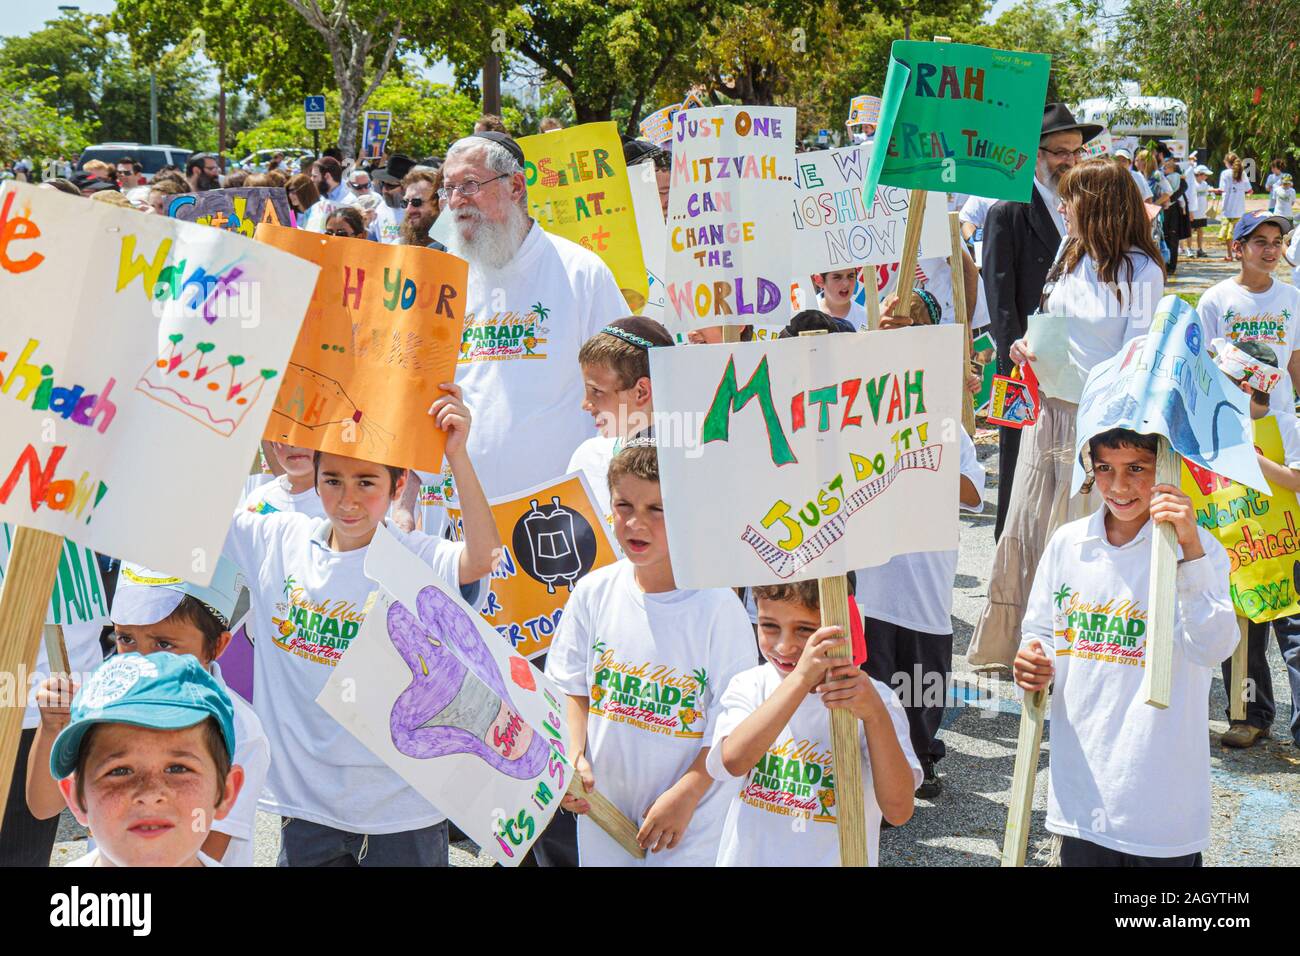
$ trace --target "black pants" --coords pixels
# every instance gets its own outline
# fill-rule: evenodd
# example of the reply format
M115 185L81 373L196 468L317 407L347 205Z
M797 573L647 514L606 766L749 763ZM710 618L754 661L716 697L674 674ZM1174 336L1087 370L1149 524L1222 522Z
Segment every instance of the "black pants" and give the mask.
M1138 856L1110 849L1080 838L1062 836L1061 867L1153 868L1199 868L1203 866L1202 853L1167 858Z
M900 698L906 713L911 744L922 765L939 761L946 753L944 742L937 738L950 688L953 636L923 633L867 617L865 623L868 656L864 668L871 677L890 686Z
M48 867L56 837L59 820L58 815L46 820L36 819L28 810L25 794L28 759L34 740L36 729L21 731L17 759L0 829L0 867Z
M1272 726L1276 713L1276 708L1270 670L1267 660L1268 632L1271 625L1287 670L1291 697L1291 717L1289 727L1293 739L1300 747L1300 615L1278 619L1264 624L1251 623L1248 628L1247 678L1248 698L1246 708L1246 722L1252 726L1267 730ZM1231 671L1231 657L1222 663L1222 675L1230 699L1232 694Z
M994 528L995 542L1000 538L1009 509L1011 498L1013 480L1020 447L1022 430L1002 427L999 430L999 468L997 498L997 511Z

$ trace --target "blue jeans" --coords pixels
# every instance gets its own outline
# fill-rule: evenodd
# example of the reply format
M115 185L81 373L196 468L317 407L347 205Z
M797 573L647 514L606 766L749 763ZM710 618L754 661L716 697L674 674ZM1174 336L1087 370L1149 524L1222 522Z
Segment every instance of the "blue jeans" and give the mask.
M1246 723L1265 730L1272 727L1276 712L1272 681L1267 659L1268 630L1271 625L1287 671L1291 698L1291 715L1289 730L1296 745L1300 747L1300 614L1261 624L1251 623L1248 628L1248 652L1247 665L1248 691L1253 682L1254 693L1248 697L1246 709ZM1222 664L1223 680L1231 696L1231 657Z
M277 866L282 867L445 867L449 865L448 826L446 821L424 829L379 835L356 834L300 819L282 818L281 845Z

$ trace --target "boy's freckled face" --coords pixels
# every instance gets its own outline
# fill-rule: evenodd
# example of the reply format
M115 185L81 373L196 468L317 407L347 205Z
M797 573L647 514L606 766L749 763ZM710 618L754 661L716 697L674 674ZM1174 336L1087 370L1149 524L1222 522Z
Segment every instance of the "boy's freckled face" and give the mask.
M809 638L821 625L819 612L794 601L757 600L759 649L766 660L774 666L783 678L793 671Z
M623 475L612 490L611 499L614 515L615 534L620 546L633 565L642 566L653 565L670 559L664 520L660 484L629 475Z
M383 519L393 498L400 490L402 482L393 487L388 469L382 465L324 452L321 457L318 473L317 490L323 508L332 523L334 533L340 540L369 538Z
M194 655L205 668L212 664L205 652L202 632L190 622L169 619L152 625L115 625L114 637L118 653L123 654L135 652L144 655L159 652Z
M583 365L582 370L585 393L582 409L592 415L599 433L604 437L619 437L619 425L620 416L625 418L632 405L631 389L622 389L619 377L610 367L596 365Z
M104 724L95 729L86 745L92 748L85 763L84 810L73 809L79 821L90 827L104 855L117 866L178 866L194 859L216 817L218 785L216 764L208 750L202 723L182 730L158 730L122 724Z
M1155 483L1155 456L1152 452L1133 447L1098 448L1094 456L1093 465L1097 488L1111 514L1121 521L1144 521L1149 513L1153 487Z

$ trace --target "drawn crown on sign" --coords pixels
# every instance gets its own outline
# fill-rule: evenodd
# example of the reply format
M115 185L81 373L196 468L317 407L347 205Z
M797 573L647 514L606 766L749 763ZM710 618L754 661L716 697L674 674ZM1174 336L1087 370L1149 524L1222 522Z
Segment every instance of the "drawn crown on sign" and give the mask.
M239 355L217 356L215 343L195 340L190 344L181 333L172 333L157 358L143 373L135 388L151 398L182 413L224 436L231 436L251 408L255 406L268 382L279 374L276 369L258 369L254 375L246 366L246 357Z

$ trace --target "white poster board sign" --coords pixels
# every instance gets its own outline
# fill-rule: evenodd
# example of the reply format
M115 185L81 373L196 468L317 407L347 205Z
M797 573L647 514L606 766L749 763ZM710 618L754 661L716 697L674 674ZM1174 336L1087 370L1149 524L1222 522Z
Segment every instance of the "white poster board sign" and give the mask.
M956 549L962 327L946 326L650 351L666 527L677 586L695 588L789 583L882 564L898 553Z
M789 282L791 227L788 215L794 187L795 108L724 106L679 111L674 117L672 145L672 181L667 225L666 284L666 326L674 332L721 325L785 325L786 317L785 295Z
M654 164L648 162L629 168L629 182L643 258L647 272L647 300L642 314L664 323L667 231L658 190L658 184Z
M88 547L201 583L209 580L314 288L319 267L231 232L98 203L10 181L0 188L0 298L6 315L0 330L0 520L62 535Z
M523 657L511 652L503 637L457 594L448 593L431 569L403 547L382 525L368 548L364 570L381 588L354 644L339 663L316 701L322 708L504 866L517 866L558 808L573 772L565 753L568 743L564 711L565 695Z

